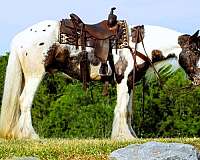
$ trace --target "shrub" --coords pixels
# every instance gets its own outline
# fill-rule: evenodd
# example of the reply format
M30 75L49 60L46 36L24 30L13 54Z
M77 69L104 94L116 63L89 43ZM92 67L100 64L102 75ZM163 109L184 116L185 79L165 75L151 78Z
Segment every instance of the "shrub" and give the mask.
M101 95L102 91L102 86L101 82L93 83L87 92L83 91L81 83L77 81L73 81L69 82L60 74L56 74L56 76L45 77L43 82L40 86L35 98L33 105L34 107L32 111L33 118L35 126L41 136L46 137L55 137L82 138L91 137L95 138L110 137L112 125L113 113L115 102L115 95L114 88L110 88L111 97L104 97ZM50 87L52 89L47 89Z

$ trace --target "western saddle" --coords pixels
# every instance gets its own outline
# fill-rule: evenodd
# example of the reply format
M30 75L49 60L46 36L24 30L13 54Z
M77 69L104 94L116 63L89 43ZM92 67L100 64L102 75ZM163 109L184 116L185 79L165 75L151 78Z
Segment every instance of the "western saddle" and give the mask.
M117 16L113 13L116 8L114 6L111 10L107 20L104 20L96 24L86 24L75 14L70 14L70 19L65 19L61 20L60 31L60 44L67 44L74 45L78 48L80 45L82 50L80 53L81 58L80 62L80 66L81 78L83 82L83 87L85 90L88 86L88 83L90 79L90 70L89 65L90 63L88 59L88 54L86 51L86 47L90 47L94 48L94 53L97 58L101 61L101 66L99 72L104 83L104 87L103 94L106 95L108 94L107 87L108 89L108 81L113 81L114 77L114 73L117 76L115 72L115 68L112 55L112 49L125 48L129 48L133 56L135 67L137 70L136 56L138 56L148 63L150 61L148 57L141 53L136 50L137 43L143 42L144 34L144 26L137 26L131 29L132 41L136 44L134 52L131 47L130 49L129 42L128 27L126 21L122 20L117 20ZM107 60L112 70L112 76L106 76L108 71Z
M111 76L114 76L114 65L111 52L113 48L121 48L118 46L122 45L123 46L128 45L128 29L127 25L125 21L119 21L117 20L117 16L113 13L116 8L114 6L111 10L107 20L103 20L102 22L96 24L90 25L91 24L86 24L75 14L70 14L70 19L64 19L61 21L60 32L60 43L63 44L69 44L74 45L78 48L80 45L82 50L80 54L81 56L80 66L81 70L81 75L83 83L83 87L86 89L88 85L90 75L89 74L89 63L86 50L86 47L90 47L94 48L94 52L95 56L99 58L102 64L100 70L99 69L100 75L105 76L108 69L107 62L108 60L110 64L113 71L113 75Z

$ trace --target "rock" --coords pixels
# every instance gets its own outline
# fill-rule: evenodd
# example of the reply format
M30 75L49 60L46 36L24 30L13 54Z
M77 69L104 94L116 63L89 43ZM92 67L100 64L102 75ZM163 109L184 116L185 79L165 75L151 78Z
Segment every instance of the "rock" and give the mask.
M174 143L168 143L152 142L148 142L140 145L138 144L134 145L130 145L124 148L122 148L112 152L109 157L110 160L200 160L200 152L194 148L194 146L188 144Z

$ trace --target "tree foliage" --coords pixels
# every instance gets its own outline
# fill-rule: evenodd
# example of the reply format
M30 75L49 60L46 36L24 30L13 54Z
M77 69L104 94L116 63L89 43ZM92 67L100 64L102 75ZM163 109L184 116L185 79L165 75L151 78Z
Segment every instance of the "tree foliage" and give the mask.
M5 76L6 68L8 60L8 53L5 54L7 55L1 56L0 57L0 74L1 72L0 77L0 104L1 106L3 91L4 82Z

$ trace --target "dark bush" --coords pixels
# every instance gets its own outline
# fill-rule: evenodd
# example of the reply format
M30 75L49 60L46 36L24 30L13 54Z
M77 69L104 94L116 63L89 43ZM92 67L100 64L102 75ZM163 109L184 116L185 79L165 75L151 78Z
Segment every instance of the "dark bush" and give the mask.
M83 91L81 83L77 81L73 81L69 82L63 75L59 73L53 76L46 76L43 82L40 86L36 96L33 104L34 108L33 108L32 112L34 123L37 129L41 136L46 137L53 137L84 138L91 137L96 138L105 137L109 137L111 132L112 125L113 113L115 102L115 94L114 89L110 88L110 97L102 97L102 86L101 82L92 83L88 91L86 92ZM50 87L52 89L47 89Z
M0 105L1 107L2 99L3 91L4 83L6 68L8 60L8 52L6 55L2 56L0 56Z

